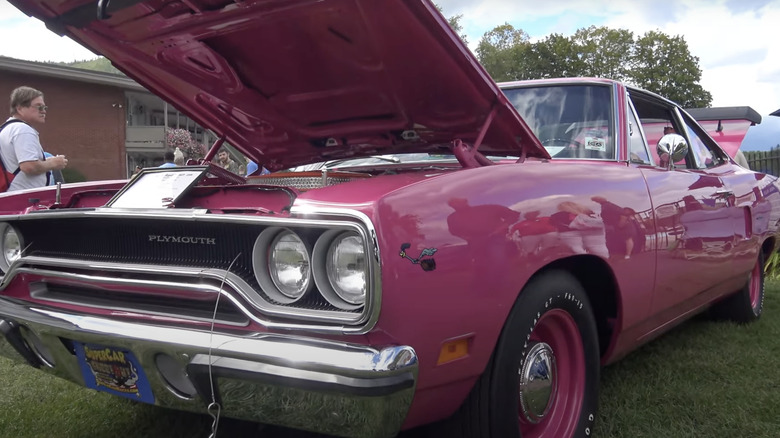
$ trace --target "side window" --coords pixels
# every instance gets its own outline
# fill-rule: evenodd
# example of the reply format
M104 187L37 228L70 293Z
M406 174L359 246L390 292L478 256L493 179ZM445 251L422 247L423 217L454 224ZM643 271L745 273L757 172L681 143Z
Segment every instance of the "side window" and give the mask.
M698 133L702 131L688 120L685 120L685 125L686 133L690 142L690 151L688 167L700 169L712 168L723 164L725 161L715 147L710 147L708 141ZM692 156L693 162L690 161Z
M653 115L657 117L647 118L642 118L640 112L640 122L647 140L647 144L651 154L651 163L656 164L661 162L661 158L658 154L657 144L665 134L679 132L674 128L673 115L669 112L664 113L660 112ZM681 168L687 167L683 159L680 162L676 163L676 167Z
M635 116L633 108L629 105L627 109L629 116L629 159L631 163L644 164L652 164L652 162L645 143L639 123Z
M678 110L671 104L641 90L629 89L628 93L645 137L650 157L650 162L654 164L660 163L657 148L658 141L665 135L674 133L684 136L689 144L689 151L685 158L673 164L678 169L707 169L719 166L728 161L727 156L706 133L703 128L686 113ZM630 139L630 146L631 160L643 158L638 153L640 139L635 141L633 133ZM629 110L629 120L632 126L634 122L633 115Z

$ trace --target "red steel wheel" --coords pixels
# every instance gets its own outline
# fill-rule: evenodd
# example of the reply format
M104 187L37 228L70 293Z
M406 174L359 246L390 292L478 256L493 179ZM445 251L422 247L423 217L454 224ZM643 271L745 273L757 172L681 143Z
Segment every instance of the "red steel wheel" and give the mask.
M750 304L754 314L760 315L760 311L763 305L764 291L764 276L762 258L760 257L753 269L749 283L749 290ZM757 308L759 312L756 312Z
M713 304L710 310L710 314L716 319L724 319L733 321L739 323L748 323L759 319L763 311L764 292L764 258L763 253L759 252L756 262L744 287L733 294Z
M585 355L577 323L569 313L560 309L554 309L542 315L531 333L530 341L531 345L518 371L519 383L518 411L521 434L523 438L533 438L549 436L558 436L563 437L574 436L579 417L571 414L578 411L583 404L585 392Z
M458 413L447 425L452 428L445 435L472 438L566 438L591 436L596 414L600 368L599 346L594 315L587 295L576 278L566 271L554 270L542 274L532 279L520 293L505 323L490 361Z

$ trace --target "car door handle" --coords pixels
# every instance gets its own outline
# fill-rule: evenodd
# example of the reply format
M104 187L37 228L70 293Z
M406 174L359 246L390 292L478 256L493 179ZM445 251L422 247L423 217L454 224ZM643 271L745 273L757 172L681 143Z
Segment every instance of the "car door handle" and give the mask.
M724 198L728 198L733 196L734 195L733 191L729 190L720 190L715 192L714 197L723 199Z

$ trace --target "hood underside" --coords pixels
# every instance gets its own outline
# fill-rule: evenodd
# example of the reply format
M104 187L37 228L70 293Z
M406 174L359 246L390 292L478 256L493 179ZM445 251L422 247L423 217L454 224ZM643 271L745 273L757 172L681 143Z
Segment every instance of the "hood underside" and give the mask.
M317 161L374 154L416 152L442 152L456 139L478 146L483 155L505 154L547 158L547 153L477 61L429 0L265 0L251 1L215 0L112 0L102 12L96 0L11 0L19 9L44 21L51 30L64 34L110 59L115 66L252 158L273 170Z

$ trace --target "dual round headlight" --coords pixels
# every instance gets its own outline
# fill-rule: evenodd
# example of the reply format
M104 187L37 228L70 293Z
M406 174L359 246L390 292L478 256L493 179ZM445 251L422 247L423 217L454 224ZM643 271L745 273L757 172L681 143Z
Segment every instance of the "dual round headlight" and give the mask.
M270 228L263 231L256 240L253 251L253 266L256 278L261 287L268 295L272 299L282 304L291 304L301 299L311 287L312 281L310 254L310 248L298 235L288 229L280 228Z
M276 287L285 297L295 300L300 299L307 291L311 282L311 264L308 249L302 240L295 234L289 231L284 231L277 234L273 240L269 249L268 269L271 279Z
M256 278L262 288L270 298L282 304L291 304L301 299L316 285L319 292L332 306L343 310L355 310L365 305L368 276L368 268L365 251L364 241L357 232L345 230L329 230L314 238L305 239L290 229L273 227L266 229L258 237L253 248L253 265Z
M23 247L21 236L14 227L6 223L0 223L0 272L6 273L12 263L21 257Z
M328 247L325 263L327 277L330 285L339 298L352 305L362 305L365 301L367 279L366 274L367 267L362 239L355 233L341 233L333 238Z

